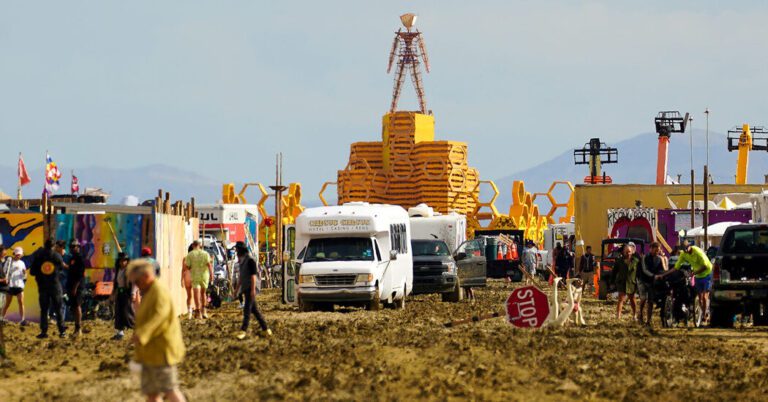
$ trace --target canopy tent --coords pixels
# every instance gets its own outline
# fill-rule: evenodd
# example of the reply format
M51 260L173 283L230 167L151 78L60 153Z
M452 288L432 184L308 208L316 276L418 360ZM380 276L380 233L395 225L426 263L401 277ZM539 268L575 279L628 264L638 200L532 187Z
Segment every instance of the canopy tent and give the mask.
M724 234L726 229L732 226L743 224L743 222L720 222L707 226L707 239L704 239L704 230L701 226L693 228L686 233L686 237L695 237L695 244L717 245Z

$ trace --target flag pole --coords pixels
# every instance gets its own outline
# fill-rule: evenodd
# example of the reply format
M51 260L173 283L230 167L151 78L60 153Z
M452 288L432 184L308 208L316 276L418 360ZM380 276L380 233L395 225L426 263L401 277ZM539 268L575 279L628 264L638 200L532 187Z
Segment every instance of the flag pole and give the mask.
M21 173L19 170L19 164L17 161L17 179L18 183L17 190L17 197L18 201L23 199L22 194L21 175ZM19 161L20 163L22 157L22 153L20 151L19 153Z

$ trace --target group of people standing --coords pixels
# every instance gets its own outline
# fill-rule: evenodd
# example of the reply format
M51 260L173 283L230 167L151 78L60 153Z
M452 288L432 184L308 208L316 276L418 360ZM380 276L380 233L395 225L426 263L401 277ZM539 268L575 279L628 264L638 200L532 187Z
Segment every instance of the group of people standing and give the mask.
M651 243L649 252L644 256L640 256L634 243L629 241L621 250L621 257L616 260L613 269L613 278L619 296L618 300L616 318L621 318L625 302L629 301L633 316L640 323L650 326L652 321L652 317L657 288L655 283L667 277L684 266L690 266L694 279L694 284L697 295L704 312L704 322L709 320L709 295L712 284L712 263L703 250L685 240L675 253L679 253L675 264L670 270L668 258L661 253L661 245L657 242ZM635 298L636 293L640 300L639 309L636 307Z
M0 285L6 297L3 309L3 320L7 314L12 302L15 297L19 306L20 323L23 327L27 325L24 302L24 291L27 279L27 271L35 277L38 287L40 312L40 333L37 337L41 339L48 337L48 322L51 315L55 317L60 337L66 337L66 328L64 324L65 307L63 303L65 295L74 313L75 331L73 335L77 336L82 333L82 300L85 272L85 266L79 251L80 245L76 242L70 243L70 252L66 254L66 243L62 241L54 242L51 238L44 242L44 247L33 254L29 271L23 259L25 251L20 247L14 248L11 258L4 255L5 249L0 245Z

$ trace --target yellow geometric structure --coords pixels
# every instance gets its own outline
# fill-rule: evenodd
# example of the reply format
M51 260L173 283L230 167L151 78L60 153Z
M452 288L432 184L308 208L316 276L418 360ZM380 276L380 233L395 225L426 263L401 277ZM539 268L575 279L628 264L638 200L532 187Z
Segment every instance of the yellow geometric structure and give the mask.
M525 191L524 182L520 181L513 182L512 193L513 201L506 215L499 213L494 204L499 194L497 186L491 181L480 181L473 196L476 202L475 209L468 216L468 236L473 237L475 230L523 230L525 238L532 240L536 243L542 243L544 231L548 225L547 219L539 214L539 207L533 203L533 198L531 194ZM488 184L493 192L490 200L485 203L478 199L479 187L483 183ZM483 211L484 207L488 211Z
M564 216L560 217L559 223L570 223L575 213L574 196L575 189L571 182L565 181L554 181L546 193L537 193L533 194L532 200L534 203L539 196L546 196L551 205L550 209L545 216L548 223L552 224L556 223L553 216L561 209L565 209ZM554 195L554 190L559 186L566 186L569 192L568 199L564 202L558 202Z
M251 186L256 186L261 195L260 199L256 205L261 219L259 223L259 244L263 245L267 233L265 219L269 218L274 222L275 217L268 212L265 206L266 201L270 198L270 195L261 183L248 183L244 184L239 193L235 194L235 188L234 183L228 183L223 185L222 196L222 204L246 204L247 200L244 194L247 188ZM302 195L300 183L289 183L287 193L283 196L282 201L281 212L283 224L294 224L297 216L305 209L301 204L301 199ZM274 247L276 241L274 226L269 231L270 248Z
M434 140L434 117L422 113L398 111L384 115L382 122L382 142L360 142L352 144L349 161L345 169L338 172L337 188L339 204L354 201L362 201L400 205L407 209L424 202L440 213L455 212L466 215L474 210L476 197L472 197L478 186L478 171L467 164L467 144L462 142Z

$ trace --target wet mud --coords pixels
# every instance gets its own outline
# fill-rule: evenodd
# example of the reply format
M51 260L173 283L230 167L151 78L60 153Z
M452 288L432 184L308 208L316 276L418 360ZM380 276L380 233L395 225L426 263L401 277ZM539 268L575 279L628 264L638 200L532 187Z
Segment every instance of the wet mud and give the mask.
M512 328L502 317L453 328L444 328L444 322L501 310L506 298L515 285L498 281L476 292L477 302L443 303L435 294L408 298L405 310L368 311L338 308L335 312L302 313L279 303L278 293L268 290L258 299L275 336L268 339L258 337L254 320L249 338L241 341L234 338L240 324L241 313L234 304L215 311L209 321L182 321L188 354L178 371L184 392L192 401L265 400L695 400L764 400L768 388L768 328L747 328L727 330L677 328L648 330L627 318L620 321L613 319L615 304L588 298L584 303L587 327L570 326L536 331ZM86 335L77 339L36 340L37 326L23 328L11 323L4 327L9 359L0 365L0 401L27 400L140 400L138 376L127 369L133 351L129 341L111 341L111 322L88 321Z

